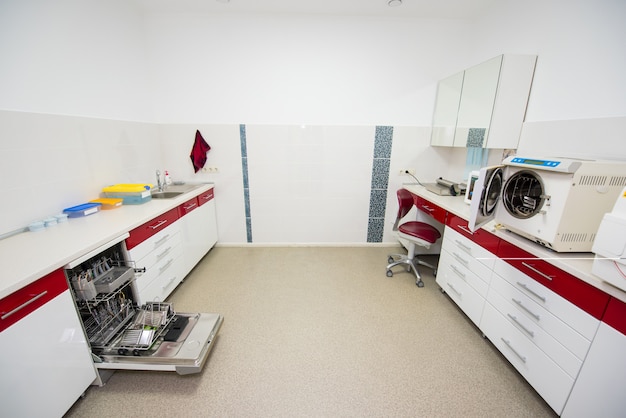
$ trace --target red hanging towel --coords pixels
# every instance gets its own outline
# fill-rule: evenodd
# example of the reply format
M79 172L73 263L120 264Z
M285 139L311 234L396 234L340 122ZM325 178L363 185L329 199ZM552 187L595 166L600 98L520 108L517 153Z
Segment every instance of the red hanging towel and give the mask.
M190 157L196 173L203 168L206 162L207 158L206 154L211 148L207 142L203 138L199 130L196 131L194 144L191 151Z

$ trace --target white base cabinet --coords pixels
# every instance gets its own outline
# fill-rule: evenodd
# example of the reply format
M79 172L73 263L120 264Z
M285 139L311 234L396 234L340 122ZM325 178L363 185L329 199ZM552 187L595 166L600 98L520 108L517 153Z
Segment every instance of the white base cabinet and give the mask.
M579 375L575 383L562 415L564 417L584 418L593 416L609 418L623 417L626 410L626 397L624 391L626 384L626 303L611 298L602 322L592 343Z
M212 188L210 190L198 196L194 203L193 200L181 206L182 211L180 220L183 251L183 270L184 276L188 274L217 242L218 237L217 232L216 211L216 207Z
M493 254L446 225L436 280L443 291L445 291L477 326L480 322L491 277L491 267L495 258Z
M66 290L7 328L0 332L0 365L2 369L0 380L0 403L3 417L62 417L67 411L96 378L96 374L84 333L78 318L70 292L66 284ZM14 315L18 315L20 310L27 310L36 303L37 296L30 295L32 302L22 302L21 308L15 307L8 312L2 306L2 319ZM62 271L60 280L65 281ZM36 293L40 295L46 290L41 290Z

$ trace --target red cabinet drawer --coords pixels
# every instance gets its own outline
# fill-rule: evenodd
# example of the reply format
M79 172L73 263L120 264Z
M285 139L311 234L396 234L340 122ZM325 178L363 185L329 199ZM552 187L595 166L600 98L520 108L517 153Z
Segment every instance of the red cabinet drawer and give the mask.
M596 318L601 320L609 301L609 295L589 284L545 261L522 250L507 241L501 240L497 255L506 262L574 304Z
M49 274L0 300L0 332L22 319L54 298L69 288L63 270L59 269Z
M195 197L191 199L190 199L178 207L178 213L179 217L182 217L195 209L199 207L198 199L199 198Z
M447 212L446 210L431 202L419 196L413 194L415 206L420 210L428 214L441 223L445 223Z
M449 213L446 221L446 225L467 238L496 255L501 240L498 237L483 229L479 229L475 232L471 232L468 226L468 221L458 216Z
M214 188L211 188L211 189L205 192L198 196L198 202L200 206L206 203L214 198Z
M626 336L626 304L618 299L611 297L607 307L606 311L602 320L604 322Z
M130 237L126 239L127 249L131 249L173 223L179 218L178 209L177 207L166 212L146 223L130 231Z

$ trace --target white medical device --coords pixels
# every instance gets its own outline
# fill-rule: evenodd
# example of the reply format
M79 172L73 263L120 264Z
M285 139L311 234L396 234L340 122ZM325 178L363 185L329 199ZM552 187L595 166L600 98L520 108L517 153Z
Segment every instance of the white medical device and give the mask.
M603 280L621 289L626 291L626 187L618 198L612 211L604 215L597 233L592 250L596 254L592 268L592 273L599 277Z

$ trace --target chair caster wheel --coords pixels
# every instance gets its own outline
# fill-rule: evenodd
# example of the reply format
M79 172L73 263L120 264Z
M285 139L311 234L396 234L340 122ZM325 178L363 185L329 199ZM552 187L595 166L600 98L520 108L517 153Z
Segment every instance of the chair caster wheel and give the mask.
M390 264L394 262L395 261L393 257L389 256L388 259L388 264Z
M393 276L393 272L391 270L387 270L386 275L387 277L391 277Z
M419 280L421 281L416 282L417 287L422 288L424 287L424 285L423 281Z

